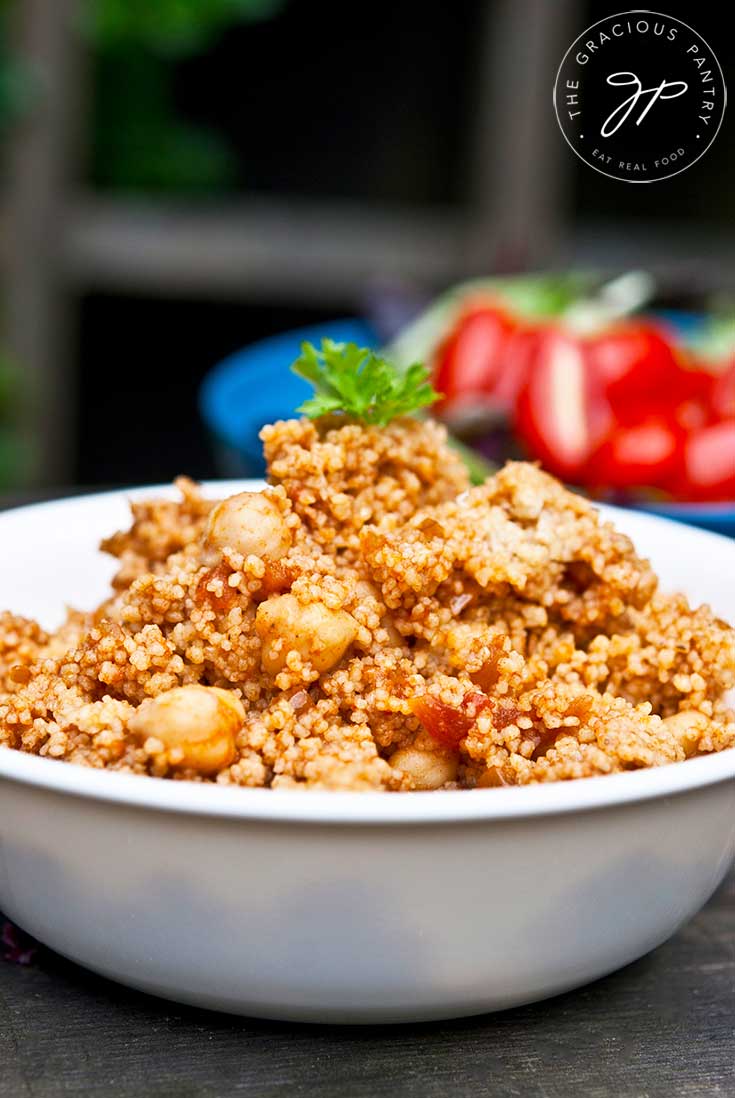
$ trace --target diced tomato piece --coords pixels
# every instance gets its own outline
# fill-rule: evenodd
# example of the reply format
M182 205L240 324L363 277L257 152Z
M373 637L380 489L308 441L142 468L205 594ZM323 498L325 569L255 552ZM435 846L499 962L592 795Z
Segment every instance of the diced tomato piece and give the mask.
M493 698L479 690L469 690L456 707L427 694L416 698L410 702L411 710L421 723L424 729L441 745L451 750L457 750L462 740L466 737L481 714L489 713L496 728L501 730L516 722L522 714L512 701Z
M590 365L615 412L624 415L629 408L640 408L641 404L660 400L671 384L672 376L679 368L675 346L664 330L650 323L630 322L621 324L587 340L588 358Z
M469 732L478 716L483 711L495 709L495 702L480 690L467 692L457 706L450 705L428 694L412 699L410 703L412 711L427 732L441 745L451 750L457 750L461 741Z
M660 416L648 418L633 426L615 428L590 460L590 477L602 486L620 489L638 486L656 487L664 486L678 471L681 462L685 432L675 422Z
M493 404L501 412L511 419L515 413L520 394L525 386L543 340L546 328L539 326L533 327L520 327L510 334L502 354L502 366L492 393Z
M722 419L735 419L735 360L728 368L715 379L712 387L711 398L711 406L717 418Z
M428 694L412 699L410 704L412 711L426 731L441 745L455 751L472 726L472 719L462 709L448 704Z
M670 420L685 431L695 430L706 425L712 418L709 400L687 399L677 403L667 410L667 414Z
M441 404L447 408L466 398L475 398L480 394L491 394L499 378L503 362L503 354L509 337L518 325L501 308L490 305L473 307L462 316L455 328L438 352L435 386L444 398Z
M516 414L516 429L532 457L539 458L550 471L565 479L579 480L584 478L588 459L607 432L611 423L611 410L599 391L596 377L589 368L585 345L576 336L557 329L548 329L538 344L535 360L531 366L523 389L519 396Z
M221 563L214 567L204 572L198 582L194 594L194 602L200 605L205 603L218 612L227 612L236 604L239 592L228 584L232 571L226 564Z
M659 395L663 402L671 400L677 403L692 401L707 403L711 401L713 388L718 376L703 363L691 360L681 363L672 376L665 390Z
M259 589L253 597L258 601L262 601L276 594L280 594L290 589L294 581L295 576L290 566L282 561L267 559L265 563L265 567Z
M692 432L684 444L681 474L672 488L674 493L679 499L699 501L735 500L735 420L725 420Z
M480 669L471 676L474 683L484 691L489 691L496 685L500 676L499 664L501 659L506 655L510 648L510 642L506 636L499 634L490 637L488 642L489 652L488 656Z

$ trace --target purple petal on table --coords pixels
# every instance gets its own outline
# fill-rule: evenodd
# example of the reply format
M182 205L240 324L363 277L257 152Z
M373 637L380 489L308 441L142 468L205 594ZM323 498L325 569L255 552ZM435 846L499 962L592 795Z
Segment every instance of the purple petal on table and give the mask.
M31 938L9 921L0 918L0 960L21 965L30 965L34 962L38 948L37 943Z

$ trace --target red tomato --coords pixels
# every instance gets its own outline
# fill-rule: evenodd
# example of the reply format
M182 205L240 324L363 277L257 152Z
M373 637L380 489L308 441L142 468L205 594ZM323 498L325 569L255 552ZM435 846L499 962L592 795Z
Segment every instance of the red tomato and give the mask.
M548 329L538 343L537 351L518 401L516 419L517 432L533 457L539 458L548 469L560 477L573 480L585 479L587 461L610 427L610 408L598 390L594 374L589 370L584 346L578 338L559 329Z
M673 407L672 415L682 427L691 430L701 427L712 421L712 410L713 393L716 377L704 364L691 360L682 363L672 376L670 381L660 399L661 404L671 403Z
M703 501L735 500L735 420L726 420L691 432L684 445L682 471L672 489L678 498Z
M473 723L471 718L458 706L450 705L428 694L413 699L409 702L412 711L432 737L446 749L457 750L462 739L466 737Z
M614 429L590 460L590 477L602 486L618 489L640 486L655 487L665 486L677 473L681 463L684 433L676 423L660 416L647 418L632 426L620 426Z
M640 403L660 400L678 365L673 344L661 329L649 323L630 322L621 324L587 340L589 361L616 413L624 415L629 408L640 408Z
M680 427L687 431L694 430L704 426L712 419L709 401L689 399L679 402L669 409L666 409L666 414Z
M514 414L520 394L524 387L537 355L547 329L540 327L521 327L510 334L502 355L502 368L492 393L493 402L498 409L510 417Z
M721 419L735 419L735 360L727 370L715 379L712 387L711 398L711 405L716 416Z
M711 399L712 391L717 376L706 366L693 360L689 361L681 363L673 375L670 389L672 394L677 400L684 401L690 400L707 402Z
M444 397L443 404L449 407L461 399L476 397L480 394L491 394L501 372L504 351L509 337L516 327L516 323L500 308L488 305L471 309L462 316L454 330L439 351L435 386Z

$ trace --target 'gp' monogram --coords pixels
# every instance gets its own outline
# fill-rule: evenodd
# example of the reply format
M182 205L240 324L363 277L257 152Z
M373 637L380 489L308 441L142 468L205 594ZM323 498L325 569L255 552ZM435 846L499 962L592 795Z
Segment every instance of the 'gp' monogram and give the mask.
M648 184L677 176L701 159L712 144L721 128L727 103L727 89L720 64L711 47L692 27L670 15L638 9L603 17L576 36L562 58L553 87L553 107L562 136L579 160L605 177L634 184Z
M602 137L610 137L620 128L633 111L641 96L650 95L651 97L634 124L638 127L657 100L674 99L685 93L688 89L688 84L684 81L662 81L660 85L647 89L643 89L640 79L632 72L618 72L610 74L607 78L607 83L613 86L629 86L634 85L635 89L631 95L612 111L603 124L600 131Z

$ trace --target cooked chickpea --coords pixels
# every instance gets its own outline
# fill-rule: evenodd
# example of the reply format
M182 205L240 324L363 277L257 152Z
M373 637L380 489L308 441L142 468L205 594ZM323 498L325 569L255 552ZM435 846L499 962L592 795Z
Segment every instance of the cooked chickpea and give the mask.
M276 504L263 493L255 492L243 492L221 501L210 514L205 535L205 543L210 549L219 550L227 547L246 556L251 554L275 560L284 556L292 544L290 531Z
M265 671L273 675L284 669L288 652L295 651L319 672L327 671L340 660L357 635L359 625L350 614L342 610L333 610L319 602L303 605L293 594L284 594L267 599L258 608L255 626L263 644L261 660Z
M173 755L175 766L189 767L205 774L215 773L227 766L234 760L236 752L236 735L245 720L245 713L241 701L228 690L198 685L188 685L175 688L142 703L129 721L129 729L142 740L153 737L161 741L167 751Z
M389 762L392 767L401 771L410 778L415 789L420 790L435 790L456 779L458 767L458 758L450 753L434 752L413 746L398 749L390 758Z
M697 753L700 736L707 730L710 723L709 719L703 714L697 711L684 710L663 719L663 723L669 732L673 734L683 748L688 758Z

